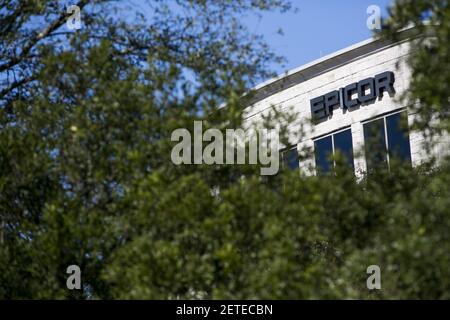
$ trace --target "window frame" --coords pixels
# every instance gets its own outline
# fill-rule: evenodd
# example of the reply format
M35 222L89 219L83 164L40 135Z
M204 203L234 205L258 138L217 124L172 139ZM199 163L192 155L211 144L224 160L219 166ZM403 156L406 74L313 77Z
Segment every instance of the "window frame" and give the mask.
M292 145L292 146L285 148L280 151L282 168L284 169L291 170L299 170L300 168L300 162L299 158L298 145ZM292 168L288 166L286 166L285 157L283 157L291 151L291 150L295 150L297 155L297 166L296 168Z
M408 121L408 111L405 107L401 109L392 111L385 113L363 121L361 121L364 145L364 158L366 165L366 171L368 171L367 162L367 157L365 147L366 149L366 139L364 135L364 126L369 123L383 118L383 125L385 149L384 151L386 155L386 160L388 172L392 171L391 170L390 158L389 139L387 127L387 118L394 115L399 114L404 112L406 116L406 120ZM408 140L410 152L409 156L411 165L412 163L411 145L410 132L410 127L408 122Z
M333 159L332 167L331 169L335 170L336 166L336 162L334 158L335 156L335 151L336 153L335 146L334 135L338 134L345 131L350 130L350 134L352 141L351 140L352 152L352 162L353 172L355 169L355 160L353 142L353 138L352 129L351 125L349 126L343 127L322 135L320 135L312 139L314 146L314 162L315 166L316 174L318 173L317 167L316 156L316 151L315 147L316 141L326 138L331 136L332 153Z

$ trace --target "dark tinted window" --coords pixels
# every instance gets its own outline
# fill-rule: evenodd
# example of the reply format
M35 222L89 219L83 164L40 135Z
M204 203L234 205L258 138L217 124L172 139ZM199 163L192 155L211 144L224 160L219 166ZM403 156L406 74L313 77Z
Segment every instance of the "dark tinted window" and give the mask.
M407 117L405 112L401 112L387 117L386 121L388 141L389 158L390 162L397 160L401 161L405 163L411 164L411 156L409 139L409 135L407 127Z
M387 157L385 137L384 118L364 124L365 153L367 165L367 171L370 172L378 168L387 168Z
M349 167L353 168L353 156L352 137L351 130L349 129L338 133L334 135L334 149L335 153L340 152L340 153L345 159L345 160Z
M298 160L298 155L297 148L292 148L292 149L284 151L282 155L283 159L283 163L284 167L288 168L293 170L298 169L299 165Z
M332 155L332 138L333 137L330 136L314 141L315 149L315 156L316 168L319 173L325 173L330 171L332 167L332 162L329 161Z

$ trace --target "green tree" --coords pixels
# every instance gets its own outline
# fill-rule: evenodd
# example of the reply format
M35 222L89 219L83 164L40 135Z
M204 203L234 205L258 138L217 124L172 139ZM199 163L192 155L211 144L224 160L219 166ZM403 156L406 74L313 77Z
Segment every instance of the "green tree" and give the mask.
M450 35L450 8L447 0L397 0L389 9L389 17L385 21L382 36L395 40L397 31L414 25L414 33L415 43L413 52L410 56L409 62L412 72L412 80L406 93L403 98L406 105L420 116L416 124L417 128L432 135L450 131L449 116L449 98L450 70L450 49L448 42Z
M248 33L241 22L243 15L265 10L286 10L290 6L283 1L176 1L177 11L165 1L148 2L153 16L124 21L119 15L125 2L98 1L82 6L83 29L67 33L62 22L42 37L41 31L65 19L63 4L56 1L5 1L0 12L1 32L2 99L0 109L0 298L113 298L136 299L207 298L217 299L256 298L264 299L353 298L449 298L450 206L450 173L448 160L414 169L393 165L390 172L378 172L360 181L340 165L334 175L306 177L285 169L270 179L262 179L254 166L174 166L170 160L170 133L177 128L191 128L195 119L204 119L204 127L233 128L241 125L241 111L246 102L242 97L255 80L268 76L267 63L277 60L261 39ZM412 52L410 64L414 74L406 102L421 101L419 129L433 113L441 121L432 128L448 133L448 75L441 68L448 68L448 1L396 1L386 26L386 37L395 37L395 31L415 21L421 36L426 29L421 20L424 13L429 14L436 39L418 39L423 45ZM82 291L71 291L66 288L66 267L72 264L80 265L82 272ZM368 291L366 268L371 264L380 265L382 273L382 291ZM43 25L34 22L36 16L41 17Z
M139 192L148 182L163 179L160 192L185 176L196 174L208 185L228 183L236 168L226 168L224 174L217 174L213 168L174 167L170 160L170 134L175 128L192 126L192 120L208 115L208 125L238 124L240 117L239 98L250 83L250 79L267 77L266 65L279 59L270 52L261 38L248 32L240 20L242 15L251 15L268 10L287 10L290 3L275 0L265 1L174 1L147 1L148 17L127 2L98 1L94 2L80 1L83 29L68 32L64 23L67 16L63 1L3 1L0 19L2 23L1 68L0 146L1 262L0 296L14 298L112 297L111 283L101 277L114 252L141 234L148 225L147 219L162 211L139 211L142 202L152 201ZM83 269L83 292L69 292L65 287L65 268L71 264L77 264ZM119 14L129 5L128 12L136 13L131 22ZM230 107L226 114L214 112L225 101Z

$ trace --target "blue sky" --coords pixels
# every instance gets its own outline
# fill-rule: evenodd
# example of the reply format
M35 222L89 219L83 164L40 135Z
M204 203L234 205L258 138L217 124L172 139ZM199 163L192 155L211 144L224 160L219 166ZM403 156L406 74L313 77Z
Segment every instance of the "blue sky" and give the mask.
M272 68L279 74L324 56L371 37L371 32L365 24L369 16L366 12L369 5L379 5L383 17L387 14L386 8L394 1L391 0L291 0L298 9L298 13L268 13L263 15L261 19L253 18L247 22L250 31L265 35L266 40L276 53L287 58L286 66L273 65ZM276 34L279 28L283 29L284 35Z

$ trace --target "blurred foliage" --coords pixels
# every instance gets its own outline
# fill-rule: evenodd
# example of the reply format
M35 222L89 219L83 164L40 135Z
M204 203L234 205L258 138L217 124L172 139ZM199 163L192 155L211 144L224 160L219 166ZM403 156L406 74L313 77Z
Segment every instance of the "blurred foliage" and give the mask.
M389 9L389 18L385 20L384 28L380 35L395 40L399 30L413 26L415 34L411 35L415 40L413 47L413 53L409 57L409 63L412 67L412 75L409 89L402 98L404 104L408 106L411 111L418 113L419 117L414 126L431 137L450 131L450 115L449 111L450 97L449 89L450 79L450 46L448 45L450 37L450 7L447 0L397 0Z
M136 24L124 23L114 15L113 1L98 1L83 9L82 18L88 21L81 30L38 42L23 56L20 49L12 55L8 51L32 40L36 33L27 29L35 27L29 20L31 16L41 15L51 20L61 11L57 1L48 1L47 7L38 1L3 1L0 19L12 24L9 29L2 24L1 65L13 62L8 70L21 76L32 75L33 80L13 87L7 78L2 77L4 92L0 112L0 298L63 299L192 299L207 298L214 299L409 298L450 298L450 190L450 164L445 160L437 166L433 162L414 169L398 166L356 182L352 173L339 169L333 176L301 177L298 172L283 170L275 177L262 180L256 166L174 166L170 160L170 134L176 127L191 128L195 119L204 119L204 127L239 127L241 118L242 95L255 79L267 76L267 63L277 60L261 39L248 33L240 20L241 16L262 10L287 10L290 4L274 0L242 1L177 1L181 11L168 10L167 1L148 2L155 13L151 20ZM424 74L423 64L443 63L441 68L448 68L448 40L433 40L436 58L425 58L421 47L412 54L412 99L422 97L424 116L436 111L446 131L449 86L448 73L430 67ZM406 26L434 4L435 32L448 35L448 1L398 1L389 24L393 30ZM81 266L83 289L70 291L66 287L66 267L72 264ZM366 286L366 267L372 264L381 266L382 290L369 291ZM431 82L439 86L435 92L423 91ZM228 108L218 109L225 102Z

